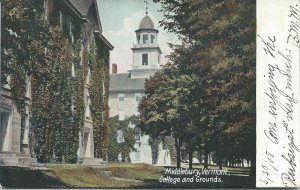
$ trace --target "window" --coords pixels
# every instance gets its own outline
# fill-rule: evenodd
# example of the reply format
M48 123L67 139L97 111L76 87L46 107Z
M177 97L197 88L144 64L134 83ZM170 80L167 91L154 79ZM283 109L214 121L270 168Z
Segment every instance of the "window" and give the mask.
M27 77L26 80L26 97L30 97L30 91L31 83L30 85L31 82L29 77Z
M60 19L59 18L60 22L60 28L62 31L63 27L63 15L61 11L59 11L59 15Z
M140 35L137 35L137 43L140 44Z
M59 12L60 28L63 34L67 36L71 43L72 42L73 44L74 40L73 29L74 27L73 22L73 18L67 15L68 14L63 14L61 11Z
M118 96L118 101L120 102L124 102L125 100L125 94L121 93L119 93Z
M148 35L143 35L143 44L146 44L148 40Z
M151 44L153 44L154 43L155 35L151 35Z
M48 20L49 10L49 6L48 8L49 4L48 6L49 2L46 0L44 0L44 11L45 9L44 18L46 20Z
M148 54L142 54L142 65L148 65Z
M21 117L21 134L20 137L21 135L21 140L24 141L24 137L26 124L26 116L22 116L24 117ZM23 145L23 142L22 143Z
M70 18L69 25L69 34L71 43L74 43L73 27L73 20L74 19Z
M89 86L90 83L91 73L90 67L88 67L87 78L86 77L86 82Z
M89 96L86 96L86 117L91 117L91 110L90 109L91 101Z
M117 133L117 142L119 143L123 143L125 141L124 138L123 131L122 130L118 130Z
M142 99L142 95L139 93L135 94L135 96L136 102L140 102Z

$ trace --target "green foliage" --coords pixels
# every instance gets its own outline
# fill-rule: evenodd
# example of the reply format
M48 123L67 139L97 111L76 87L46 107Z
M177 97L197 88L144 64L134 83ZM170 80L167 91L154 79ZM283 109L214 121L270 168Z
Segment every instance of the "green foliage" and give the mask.
M92 74L91 77L91 85L89 91L91 98L91 103L92 101L91 108L93 121L94 137L95 157L99 157L106 158L107 152L107 147L108 141L107 137L109 114L108 100L109 96L109 57L106 55L100 53L100 50L103 51L104 47L99 44L96 45L93 41L90 48L89 57L89 62Z
M173 137L171 136L165 136L163 140L163 148L170 151L170 153L171 163L174 164L176 163L176 155L175 142Z
M23 0L25 1L17 0L2 0L2 26L1 31L2 37L1 41L2 47L1 51L2 59L4 64L1 64L1 70L2 84L0 85L7 83L7 77L10 76L11 78L10 86L14 102L19 111L23 110L25 105L26 79L26 74L31 75L40 67L44 65L45 61L41 60L39 57L45 53L43 48L48 39L45 31L47 31L45 24L40 18L42 14L41 8L43 3L37 0Z
M60 35L60 30L57 28L51 28L51 33L52 37L46 52L47 62L48 64L49 80L42 80L34 75L32 78L32 116L31 120L36 140L37 141L36 152L39 161L44 162L54 161L59 162L64 161L73 163L77 161L78 136L79 128L74 124L73 119L72 105L73 101L73 95L74 86L72 74L72 65L73 57L69 51L70 45L64 37Z
M96 149L95 153L96 157L105 157L107 149L108 108L109 60L109 51L102 46L99 47L98 52L102 52L101 56L88 52L86 36L80 36L79 32L86 32L86 27L78 20L74 20L76 30L74 33L76 43L71 43L69 37L57 26L58 22L54 22L52 17L57 18L58 9L50 18L49 25L44 18L44 12L43 1L37 0L6 0L2 2L3 20L1 31L4 38L1 53L5 64L2 64L1 75L3 80L3 84L7 83L7 76L11 77L10 85L12 98L19 111L22 115L25 108L26 79L31 78L32 104L30 107L30 114L31 132L30 145L34 147L35 154L40 162L60 162L75 163L77 160L77 152L79 145L79 138L78 133L83 131L85 119L85 92L88 67L94 67L90 89L93 103L92 106L95 134L95 145ZM55 6L60 5L59 1L55 1ZM73 66L75 75L73 76Z
M135 127L136 128L130 128L129 126L130 122L131 124L135 124L137 119L136 116L132 116L122 121L118 120L118 116L116 116L109 119L109 130L108 134L109 138L108 151L108 157L109 161L116 161L118 160L118 156L121 152L122 158L123 162L127 159L130 163L130 160L129 153L135 150L134 146L135 144L135 136L139 133L139 129ZM117 142L117 131L122 129L124 138L124 142L120 143Z
M147 99L143 100L139 108L141 113L140 120L144 130L151 133L157 133L162 132L171 133L175 138L179 138L191 150L204 148L206 154L213 151L219 160L226 160L247 159L251 160L255 169L255 21L255 1L249 0L238 1L232 0L201 1L195 0L187 1L177 0L153 0L163 5L164 20L160 22L164 28L179 35L183 41L181 46L172 46L174 51L169 57L175 66L167 65L162 71L146 82L146 91Z

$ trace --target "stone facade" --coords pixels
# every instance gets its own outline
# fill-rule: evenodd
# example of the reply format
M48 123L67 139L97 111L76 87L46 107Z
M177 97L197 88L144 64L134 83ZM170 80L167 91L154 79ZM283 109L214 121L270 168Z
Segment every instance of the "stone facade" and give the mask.
M29 107L31 103L30 81L28 79L27 84L27 90L25 100L26 105L25 106L24 114L21 115L14 104L11 99L10 88L8 84L4 85L0 90L0 137L0 165L16 165L21 163L26 164L36 163L36 158L31 158L31 154L29 140ZM9 77L8 80L9 83Z

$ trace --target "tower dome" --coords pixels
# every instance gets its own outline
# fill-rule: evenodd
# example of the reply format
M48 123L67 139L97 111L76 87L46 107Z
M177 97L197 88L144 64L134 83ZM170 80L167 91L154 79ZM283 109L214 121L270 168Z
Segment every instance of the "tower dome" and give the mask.
M154 24L151 18L147 15L145 16L144 16L139 25L139 29L155 29Z
M158 35L159 31L156 29L152 20L147 14L147 11L146 14L142 19L137 30L135 31L136 35L136 43L131 49L133 53L133 59L132 70L130 70L131 78L148 78L154 74L157 70L161 69L160 67L161 59L160 59L162 52L157 42Z

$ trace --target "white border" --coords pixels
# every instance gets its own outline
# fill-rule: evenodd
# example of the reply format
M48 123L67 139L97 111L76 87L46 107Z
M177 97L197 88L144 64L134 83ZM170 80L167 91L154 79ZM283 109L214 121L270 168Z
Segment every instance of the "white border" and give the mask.
M256 187L295 187L299 186L300 174L299 160L300 154L297 149L299 149L299 139L300 135L299 124L299 49L299 11L291 15L295 9L299 10L299 0L257 0L257 63L256 108L257 117L256 132L257 134ZM291 36L296 36L298 32L298 37L295 37L295 43ZM292 23L296 28L291 29ZM284 123L287 124L285 128ZM298 18L295 17L296 13Z

